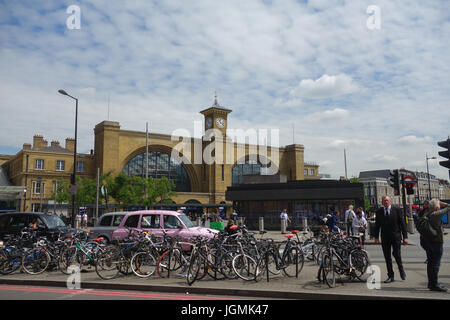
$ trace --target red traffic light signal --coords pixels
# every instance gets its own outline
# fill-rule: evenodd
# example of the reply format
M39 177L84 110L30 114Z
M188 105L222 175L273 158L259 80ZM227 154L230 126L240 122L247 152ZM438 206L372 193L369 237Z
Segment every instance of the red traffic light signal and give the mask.
M414 194L414 185L417 183L414 181L406 181L405 184L406 192L409 196L410 195Z

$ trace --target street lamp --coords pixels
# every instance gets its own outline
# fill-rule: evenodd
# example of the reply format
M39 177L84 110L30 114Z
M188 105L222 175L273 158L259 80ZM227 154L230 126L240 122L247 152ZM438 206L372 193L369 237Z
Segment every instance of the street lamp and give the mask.
M436 157L434 157L428 158L427 153L426 155L427 171L428 184L429 188L429 199L431 200L432 196L431 198L431 191L430 178L429 171L428 160L432 159L436 159Z
M75 186L76 182L76 164L77 144L77 126L78 106L78 99L70 95L66 92L61 89L57 91L61 94L65 95L75 100L76 102L75 126L75 133L74 152L74 156L73 173L71 178L71 182L72 186ZM75 192L76 191L72 192L72 220L71 218L72 227L75 227Z

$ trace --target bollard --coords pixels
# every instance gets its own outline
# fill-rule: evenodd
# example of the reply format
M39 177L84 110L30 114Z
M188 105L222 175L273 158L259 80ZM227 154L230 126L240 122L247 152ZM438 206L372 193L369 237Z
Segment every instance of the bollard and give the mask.
M407 227L408 231L410 234L414 234L414 219L411 217L407 217L408 219Z
M281 233L284 234L286 233L286 221L283 217L281 220Z
M264 229L264 217L259 217L259 231L263 231Z
M307 231L308 229L307 218L305 217L302 218L302 223L303 231Z
M202 223L201 218L202 217L197 217L196 222L197 226L201 226Z

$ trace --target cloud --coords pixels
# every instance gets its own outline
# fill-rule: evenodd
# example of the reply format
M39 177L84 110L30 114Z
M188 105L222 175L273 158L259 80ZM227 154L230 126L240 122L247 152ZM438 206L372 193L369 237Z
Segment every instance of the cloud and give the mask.
M407 135L409 136L400 137L402 138L398 139L398 142L408 144L418 144L431 142L433 139L429 136L422 137L418 137L413 135Z
M290 95L296 97L304 97L312 99L322 99L336 97L338 96L355 92L359 89L357 85L353 82L351 77L345 74L341 74L334 76L329 76L325 74L316 80L309 79L301 80L300 84L295 88L290 91Z
M307 120L312 121L327 121L332 120L334 121L346 119L349 117L350 113L348 110L343 109L339 108L335 108L335 109L318 112L312 114L308 116L307 115Z

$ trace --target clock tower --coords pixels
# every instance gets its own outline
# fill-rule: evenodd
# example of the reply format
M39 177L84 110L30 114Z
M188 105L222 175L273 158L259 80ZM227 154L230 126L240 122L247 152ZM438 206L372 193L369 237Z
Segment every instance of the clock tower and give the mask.
M226 136L227 124L227 118L228 114L232 112L232 110L224 108L218 104L217 97L216 93L214 103L211 107L199 112L204 115L205 119L205 131L212 129L216 129L222 132L224 138Z

